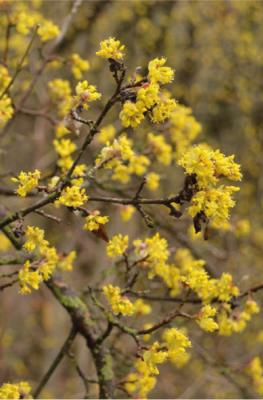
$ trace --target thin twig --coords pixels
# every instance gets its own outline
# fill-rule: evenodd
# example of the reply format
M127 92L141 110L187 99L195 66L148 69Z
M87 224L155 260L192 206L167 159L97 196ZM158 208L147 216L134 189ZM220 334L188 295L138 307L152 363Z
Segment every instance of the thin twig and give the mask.
M77 333L76 328L73 326L71 329L69 334L61 348L59 352L48 369L46 373L43 377L33 394L33 398L37 398L51 377L55 370L62 360L67 353Z

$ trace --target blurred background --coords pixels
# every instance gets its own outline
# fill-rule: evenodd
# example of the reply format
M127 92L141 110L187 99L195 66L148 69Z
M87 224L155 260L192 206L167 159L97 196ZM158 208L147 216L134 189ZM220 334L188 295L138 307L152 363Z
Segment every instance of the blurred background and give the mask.
M168 58L167 64L175 69L175 80L168 88L180 103L192 108L193 114L203 127L198 140L219 148L227 155L235 154L244 175L236 206L232 212L231 230L211 231L207 243L202 239L192 240L188 233L190 222L186 217L179 221L166 218L168 211L154 208L148 209L156 223L153 231L146 227L140 216L136 214L128 223L121 220L118 207L98 205L101 212L111 216L107 234L129 233L132 239L160 231L174 248L188 247L195 257L205 259L217 277L224 271L232 274L237 285L243 290L263 281L262 173L263 161L263 1L149 1L132 0L128 1L83 1L74 18L66 38L57 49L57 54L63 57L75 52L90 62L90 70L84 75L107 99L114 87L107 63L95 55L101 41L112 35L126 45L126 64L131 75L139 66L143 72L150 59L163 56ZM1 322L0 381L27 380L33 385L37 384L61 345L70 327L69 317L44 286L40 290L21 298L15 286L1 293ZM225 364L233 366L237 371L244 362L255 355L262 355L263 329L262 317L259 313L242 333L227 337L207 334L189 325L188 332L193 343L192 358L186 366L179 370L171 366L162 368L158 384L151 394L151 398L247 398L247 380L240 375L234 383L226 377L223 370ZM78 256L74 271L62 277L79 290L88 285L109 281L117 270L105 256L105 244L95 236L81 230L82 223L73 214L59 209L56 214L63 217L63 223L50 222L37 215L28 217L26 222L46 228L50 240L61 252L76 249ZM57 160L51 144L55 134L49 122L36 116L20 114L1 140L1 187L10 186L5 173L17 174L20 170L45 169ZM42 393L45 398L74 398L83 396L82 382L75 373L73 360L65 358ZM27 109L45 109L49 101L47 90L48 81L57 77L71 80L73 87L76 82L67 68L56 69L50 66L39 81L35 91L27 103ZM71 10L72 1L33 1L32 5L60 26ZM161 171L162 181L156 197L177 193L182 184L183 175L173 165ZM95 373L83 340L79 337L73 347L76 357L89 377L94 377ZM125 358L127 349L133 350L129 338L119 338L118 351ZM17 199L1 196L1 204L5 209L17 209ZM96 140L87 153L86 160L89 164L100 147ZM29 62L33 73L38 67L39 55L36 51L31 54ZM120 130L117 113L108 116L105 124L112 123ZM13 48L23 48L23 38L13 35ZM13 252L1 237L0 250L3 254ZM162 315L169 305L155 304L157 315ZM90 397L98 395L96 385L90 385ZM99 103L90 111L95 115L101 107ZM25 88L31 72L26 71L24 77ZM248 388L250 398L258 396ZM262 296L259 292L255 298L262 303ZM134 139L140 141L140 132L136 133ZM134 185L125 193L134 193ZM25 207L31 200L24 200ZM126 397L121 391L118 397ZM21 88L17 86L17 97ZM1 26L1 36L5 29ZM123 373L126 367L123 360ZM122 191L122 184L117 188Z

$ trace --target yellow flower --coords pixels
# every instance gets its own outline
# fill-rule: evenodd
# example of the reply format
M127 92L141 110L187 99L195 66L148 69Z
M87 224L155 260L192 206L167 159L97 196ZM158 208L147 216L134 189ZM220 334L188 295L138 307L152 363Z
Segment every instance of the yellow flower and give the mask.
M98 141L101 143L105 144L111 140L115 137L116 131L115 127L113 125L109 125L102 128L101 129L97 137Z
M170 118L170 126L169 130L170 132L171 140L176 146L175 150L175 154L177 159L181 157L183 153L187 151L191 144L200 133L201 131L201 126L196 120L192 114L192 110L189 108L179 104L178 103L176 107Z
M153 191L157 190L159 186L160 176L159 174L152 172L148 174L147 173L146 180L146 186L149 190Z
M208 332L212 332L218 329L218 324L214 321L213 317L215 317L216 313L216 309L210 305L204 305L206 306L202 307L201 311L198 315L198 317L197 321L200 327L204 330Z
M152 309L152 308L149 304L145 303L142 299L138 299L134 302L133 307L134 305L134 312L139 315L147 315L151 313Z
M125 127L129 127L130 126L134 128L138 126L144 118L144 114L143 114L146 110L146 109L142 104L142 107L137 107L139 106L137 105L141 103L137 103L136 104L130 101L126 101L128 102L125 102L119 116L123 126Z
M58 123L60 124L56 125L55 132L56 137L59 139L69 134L70 132L63 123Z
M0 388L0 399L32 399L32 398L31 394L30 396L31 388L27 381L26 383L25 381L22 381L15 384L8 383L4 383Z
M166 58L162 57L163 58L156 58L149 62L148 67L149 74L148 75L149 80L154 83L158 82L162 84L165 84L171 82L174 78L174 71L169 67L165 67L164 65L166 62Z
M71 252L61 258L58 263L58 268L65 271L69 271L73 270L73 264L76 258L76 251L71 251Z
M84 188L82 189L78 186L73 186L69 187L69 186L64 189L63 190L59 198L55 203L56 205L60 205L61 204L66 206L75 208L83 205L88 199L88 197Z
M14 112L11 99L6 95L4 95L0 100L0 128L1 128L11 119Z
M225 157L219 150L214 151L209 148L205 145L201 144L200 145L192 147L184 154L178 162L179 165L183 167L188 174L196 174L198 182L198 185L200 189L206 188L209 184L216 184L218 181L220 176L227 177L228 179L236 181L241 180L242 176L240 170L240 166L234 162L234 156Z
M60 31L57 25L55 25L52 21L48 20L43 20L37 32L43 42L49 41L50 40L56 37L60 34Z
M123 50L124 52L125 46L121 45L120 41L116 40L115 38L109 37L109 38L105 40L100 43L100 50L96 52L96 55L100 56L104 58L111 58L117 60L122 60L124 56Z
M159 101L155 107L153 109L151 113L151 119L153 123L161 123L168 119L172 116L174 112L177 107L177 104L175 100L167 97L167 96L162 95Z
M39 271L30 270L31 265L29 260L27 260L24 265L22 269L19 271L18 276L20 287L20 293L23 294L27 294L31 292L31 288L36 290L39 289L39 286L43 279Z
M8 250L9 250L10 246L11 248L11 243L8 238L4 235L5 234L1 232L0 235L0 252L4 252Z
M254 357L246 368L246 372L252 379L253 384L254 388L258 394L263 395L263 370L261 361L259 357Z
M0 93L2 93L11 81L11 77L9 75L8 69L2 65L0 65Z
M100 227L100 225L104 225L109 221L109 217L107 216L101 216L99 211L94 211L94 212L85 218L85 222L84 229L88 231L97 231Z
M78 83L75 89L76 93L76 95L73 99L73 106L75 107L82 106L86 111L89 107L88 103L96 100L100 98L102 96L101 95L97 90L95 86L89 84L87 80Z
M137 93L136 102L141 103L148 109L149 109L159 102L159 85L155 83L149 83L151 84L146 84L139 89Z
M235 202L232 198L232 194L240 189L238 187L230 186L219 186L221 187L198 191L192 198L190 206L188 210L189 215L193 217L199 213L202 212L212 221L215 227L218 227L229 219L229 209L235 206Z
M171 328L165 330L163 334L163 339L168 350L168 359L179 368L186 364L189 359L189 355L186 351L187 348L191 347L191 342L187 336L182 330L175 328Z
M124 222L126 222L130 220L135 211L135 208L133 206L129 205L125 206L121 206L120 213L121 217Z
M68 80L56 79L49 81L48 86L51 98L53 102L56 106L58 110L58 113L60 117L65 117L68 113L70 109L72 104L71 89L70 84Z
M47 242L44 238L44 230L41 229L37 227L31 226L27 226L25 233L26 240L23 246L26 250L30 252L34 251L37 247L44 246L46 246Z
M53 142L55 149L58 154L61 158L64 158L69 156L76 151L76 145L69 139L63 139L59 140L55 139Z
M24 197L32 190L38 186L38 184L40 177L40 171L36 169L34 172L28 172L28 173L21 171L17 178L11 178L12 181L19 184L18 188L17 188L16 192L19 196Z
M83 72L89 70L90 66L89 62L88 61L81 58L77 53L73 53L69 58L69 60L71 64L71 68L74 78L80 80L81 78L82 80Z
M119 287L115 287L111 285L107 285L103 286L103 292L112 308L113 313L118 314L126 315L129 316L133 314L134 314L135 310L134 311L134 306L130 301L128 298L121 296L121 291Z
M160 135L154 135L153 133L149 133L147 137L147 141L149 146L150 151L154 154L159 162L165 165L170 165L170 164L172 160L172 147L168 144L165 141L165 140L164 136Z
M107 254L108 256L113 258L121 255L126 251L128 247L128 243L129 239L127 235L124 236L120 234L113 236L111 240L109 242L107 246Z

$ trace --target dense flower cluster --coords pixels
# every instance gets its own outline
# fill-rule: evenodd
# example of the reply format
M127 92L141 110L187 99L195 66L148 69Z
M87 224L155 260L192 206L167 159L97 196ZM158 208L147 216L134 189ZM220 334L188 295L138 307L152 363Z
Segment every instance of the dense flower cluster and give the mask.
M99 211L96 210L85 218L85 222L84 229L90 231L96 231L101 227L99 226L104 225L109 221L109 217L107 216L101 216Z
M18 183L18 187L16 190L16 192L19 196L24 197L32 190L37 187L39 182L40 176L41 175L39 170L35 170L34 172L28 172L28 173L21 171L16 179L16 177L11 178L13 182Z
M58 205L63 205L68 207L72 207L74 208L82 206L88 199L88 197L84 188L81 189L79 186L74 185L72 186L68 186L64 189L63 190L58 200L56 200L55 204Z
M240 189L238 187L222 185L217 186L220 178L226 178L230 180L236 181L240 180L242 176L240 170L240 166L234 162L234 156L225 157L219 150L213 151L206 145L201 145L193 147L183 154L178 163L184 168L186 173L190 175L195 174L197 181L197 190L192 199L191 204L188 210L190 215L195 218L199 216L211 220L215 227L219 227L227 223L229 216L229 209L235 205L235 202L232 198L232 194Z
M109 242L107 246L107 254L108 256L113 258L121 255L125 252L128 247L128 240L129 240L127 235L124 236L120 234L113 236L111 240Z
M123 50L124 52L125 46L120 43L121 42L111 37L110 38L105 40L100 43L100 50L96 52L96 55L100 56L104 58L111 58L115 60L119 60L123 59L124 55Z
M118 314L125 315L129 316L133 314L136 310L133 305L128 298L121 295L121 289L118 287L110 285L106 285L104 286L103 287L103 292L106 297L108 302L110 305L112 309L113 313Z
M183 366L189 359L189 355L186 351L187 348L191 347L191 343L187 336L180 330L176 328L171 328L164 331L162 343L154 342L151 347L143 352L141 359L137 359L134 366L137 372L131 373L127 376L127 382L125 385L125 389L130 393L135 393L141 398L146 398L148 394L154 387L156 383L156 379L155 376L159 374L158 364L162 364L166 361L170 361L179 368Z
M36 256L36 260L33 261L27 260L22 268L19 272L18 276L20 287L20 293L25 294L31 293L32 289L37 290L41 282L48 280L52 275L54 271L57 267L63 270L72 271L72 264L76 256L75 250L66 256L60 257L54 247L50 246L49 242L44 237L44 231L38 227L28 226L25 233L26 240L23 247L27 251L31 253L33 251Z
M130 180L132 173L138 176L142 176L146 172L149 165L151 161L144 155L137 155L133 149L133 141L124 134L122 134L118 139L114 139L113 143L111 144L108 142L106 146L102 148L102 149L96 160L96 164L97 168L104 168L112 171L112 180L119 181L126 184Z
M4 383L0 388L0 399L22 399L20 398L27 399L32 399L32 397L30 393L31 392L31 388L28 382L22 381L21 382L15 383Z
M261 361L259 357L254 357L250 362L246 369L247 374L251 377L253 384L254 387L257 393L261 395L263 394L263 369Z

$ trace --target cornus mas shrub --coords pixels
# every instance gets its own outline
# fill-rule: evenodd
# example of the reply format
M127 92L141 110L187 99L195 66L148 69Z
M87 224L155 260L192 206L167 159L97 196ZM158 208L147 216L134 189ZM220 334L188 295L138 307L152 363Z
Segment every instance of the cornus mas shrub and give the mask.
M157 392L163 368L172 381L181 370L191 369L193 353L199 355L210 367L217 368L244 393L244 382L251 383L259 395L263 393L263 369L259 356L250 357L238 365L220 365L207 353L201 353L195 339L202 334L215 343L246 330L252 319L261 310L253 296L263 285L241 288L228 270L214 270L192 245L193 241L206 242L220 233L233 230L230 214L235 212L235 192L239 191L242 172L234 157L200 140L201 126L194 116L193 111L173 97L172 88L176 83L176 74L163 54L148 60L146 64L131 70L126 60L129 48L112 36L98 43L97 50L90 57L105 71L105 79L111 80L112 93L100 93L100 82L94 81L89 73L92 63L74 52L66 56L59 55L59 49L80 2L75 1L62 27L43 17L37 1L30 3L1 1L1 30L7 33L1 43L0 88L0 118L1 136L3 144L20 115L45 119L50 125L44 140L48 142L45 160L22 170L13 165L12 172L4 173L0 194L12 198L10 205L4 197L0 223L1 235L1 291L19 294L17 307L42 292L56 300L60 313L69 314L70 331L61 349L56 348L56 357L51 359L40 377L29 376L27 369L22 380L16 379L18 375L16 367L1 384L0 398L38 398L48 387L50 378L62 360L68 357L74 368L69 371L83 381L85 397L114 398L130 397L146 398ZM96 280L86 279L78 290L79 280L76 276L80 263L81 253L74 237L82 232L88 245L86 251L93 251L98 259L103 257ZM82 368L73 349L78 336L83 338L89 359L89 368ZM44 86L45 104L38 108L33 104L41 78ZM70 236L69 245L63 246L64 239L74 223L76 232ZM38 55L36 69L31 69L30 58L35 51ZM176 183L167 191L164 184L168 176ZM178 226L175 243L169 232ZM131 232L132 223L140 228ZM119 219L130 224L119 225ZM11 273L7 265L15 265ZM16 359L20 356L10 349Z

